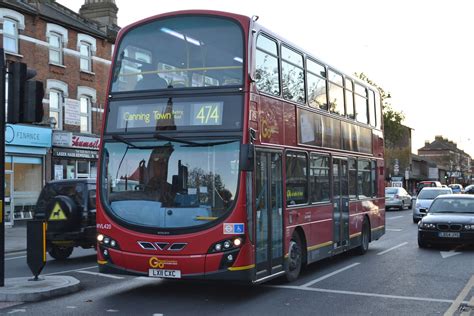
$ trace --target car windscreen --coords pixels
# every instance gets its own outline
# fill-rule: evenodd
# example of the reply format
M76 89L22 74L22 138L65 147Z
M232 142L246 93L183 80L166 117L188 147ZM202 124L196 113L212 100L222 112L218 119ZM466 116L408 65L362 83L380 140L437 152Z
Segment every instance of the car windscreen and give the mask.
M443 194L447 194L451 193L450 191L446 190L423 190L419 193L418 198L419 199L432 200L438 196Z
M469 213L474 214L474 199L452 198L441 198L435 200L432 204L429 210L429 213Z

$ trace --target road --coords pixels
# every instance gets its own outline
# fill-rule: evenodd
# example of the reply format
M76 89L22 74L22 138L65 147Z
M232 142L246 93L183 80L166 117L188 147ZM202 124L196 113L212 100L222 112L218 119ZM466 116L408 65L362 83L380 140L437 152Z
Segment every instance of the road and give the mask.
M75 294L37 303L20 304L0 309L0 314L45 315L57 314L80 315L101 315L110 313L125 315L215 315L219 314L234 315L435 315L439 314L474 316L474 309L469 309L468 305L474 306L474 248L440 248L418 249L416 235L417 226L412 221L411 210L400 211L387 212L387 233L378 241L371 243L369 251L363 256L345 254L310 265L295 282L289 284L280 279L256 286L249 286L225 283L165 280L137 277L99 274L95 262L94 252L90 250L76 251L71 259L64 263L49 260L42 274L59 274L73 276L81 281L82 290ZM6 277L30 276L24 254L7 255Z

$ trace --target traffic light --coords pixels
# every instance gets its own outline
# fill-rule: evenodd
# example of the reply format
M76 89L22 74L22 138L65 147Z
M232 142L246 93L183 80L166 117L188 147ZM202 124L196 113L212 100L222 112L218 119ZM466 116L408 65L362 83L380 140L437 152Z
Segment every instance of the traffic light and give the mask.
M36 70L28 69L26 63L17 62L9 63L8 72L8 112L7 123L26 123L41 122L43 117L43 106L42 101L44 94L43 82L30 80L36 75Z

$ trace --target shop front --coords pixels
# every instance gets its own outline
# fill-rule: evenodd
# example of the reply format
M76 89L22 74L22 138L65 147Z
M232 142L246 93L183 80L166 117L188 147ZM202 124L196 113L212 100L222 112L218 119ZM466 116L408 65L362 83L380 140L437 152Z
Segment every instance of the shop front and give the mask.
M52 130L49 128L38 127L29 125L7 124L5 132L5 222L9 225L13 225L16 220L26 220L32 218L35 205L40 192L45 183L45 176L46 156L51 146Z
M82 178L96 178L98 153L100 139L97 137L78 135L71 132L57 131L53 131L52 150L52 179L56 180Z

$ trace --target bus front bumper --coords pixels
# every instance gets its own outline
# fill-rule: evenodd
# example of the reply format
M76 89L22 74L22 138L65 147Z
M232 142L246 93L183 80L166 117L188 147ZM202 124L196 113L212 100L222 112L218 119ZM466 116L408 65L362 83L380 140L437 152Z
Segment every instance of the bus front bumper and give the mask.
M187 279L210 280L224 280L250 282L254 279L254 265L240 266L236 266L228 263L226 258L231 254L235 257L239 254L237 252L196 255L170 256L141 254L125 252L118 250L107 248L107 255L103 256L106 248L100 247L100 251L98 254L98 263L100 272L105 273L121 274L141 276L147 276L153 278Z

